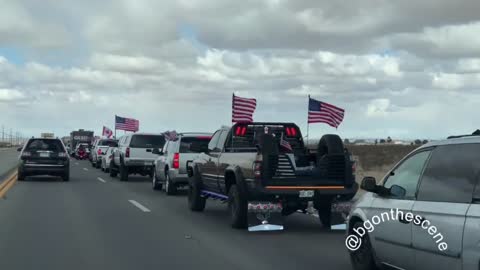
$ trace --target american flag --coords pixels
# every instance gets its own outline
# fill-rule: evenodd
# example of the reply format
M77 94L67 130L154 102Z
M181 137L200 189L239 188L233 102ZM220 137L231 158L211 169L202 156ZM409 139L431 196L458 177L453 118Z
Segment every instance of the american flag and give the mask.
M115 116L115 129L123 130L127 131L131 131L135 132L139 130L139 121L135 119L131 118L127 118L118 116Z
M337 128L343 120L344 116L344 109L342 109L333 105L313 99L309 97L308 123L326 123L331 126Z
M232 122L253 122L253 114L256 108L256 99L248 98L244 98L233 95L232 106Z
M293 151L293 149L289 142L284 139L283 134L282 132L282 135L280 139L280 145L290 151Z

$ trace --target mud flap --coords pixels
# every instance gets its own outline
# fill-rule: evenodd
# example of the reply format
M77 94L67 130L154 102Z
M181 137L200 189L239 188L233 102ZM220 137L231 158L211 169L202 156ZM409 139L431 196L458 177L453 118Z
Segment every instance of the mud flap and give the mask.
M284 229L284 218L282 214L282 207L281 203L263 202L248 202L248 231L278 231Z
M353 203L348 201L346 202L334 202L332 205L331 227L331 230L346 230L346 227L347 217L350 211L352 204Z

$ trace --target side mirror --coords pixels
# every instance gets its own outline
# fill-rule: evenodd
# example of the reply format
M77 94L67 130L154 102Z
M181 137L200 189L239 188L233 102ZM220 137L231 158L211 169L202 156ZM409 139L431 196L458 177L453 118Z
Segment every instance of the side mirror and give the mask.
M405 188L402 187L398 185L392 185L390 188L390 195L401 198L405 196L406 192Z
M22 147L20 147L16 149L18 150L16 151L20 152L22 149Z
M376 192L377 190L377 185L376 180L374 177L366 176L368 177L364 177L361 183L361 185L360 187L364 190L371 192Z

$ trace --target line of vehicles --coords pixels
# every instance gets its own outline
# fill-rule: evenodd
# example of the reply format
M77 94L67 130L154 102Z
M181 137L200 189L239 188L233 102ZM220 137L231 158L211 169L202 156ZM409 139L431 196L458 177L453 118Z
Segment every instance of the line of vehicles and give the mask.
M178 188L184 186L188 188L188 208L192 211L204 211L208 199L224 201L228 206L231 227L244 228L250 225L247 217L250 211L258 208L264 212L279 212L284 216L300 211L304 213L311 202L317 211L320 221L327 229L332 223L332 202L352 200L359 188L355 181L355 165L351 155L337 135L323 135L314 151L306 148L299 127L293 123L265 123L255 122L223 127L213 133L179 133L174 138L159 134L138 133L128 134L116 140L98 138L91 146L89 158L93 166L123 181L128 181L130 174L137 174L151 177L153 190L164 190L167 195L175 194ZM480 220L480 136L476 133L429 143L420 147L409 154L394 166L380 182L370 176L362 179L360 187L367 192L353 204L346 220L348 234L353 234L368 221L394 209L422 216L422 224L428 221L436 231L427 231L405 218L385 222L359 236L362 240L359 249L349 251L353 269L377 269L385 266L396 269L477 269L480 264L479 234ZM69 181L69 156L62 140L51 138L31 138L21 149L18 179L23 180L29 175L46 174L61 176L64 181ZM442 250L437 248L436 232L442 232L441 239L449 248Z

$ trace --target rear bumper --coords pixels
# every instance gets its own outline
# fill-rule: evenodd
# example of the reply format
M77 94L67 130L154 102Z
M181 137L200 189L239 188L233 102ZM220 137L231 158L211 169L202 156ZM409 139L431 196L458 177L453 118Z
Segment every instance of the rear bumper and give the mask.
M168 174L169 172L170 179L173 183L178 184L188 184L188 175L187 173L183 174L178 171L179 170L173 169L169 169Z
M19 167L19 173L26 175L62 175L69 171L69 165L56 165L34 164L24 164L20 166Z
M247 183L247 187L249 196L249 200L264 200L268 201L273 200L280 198L293 199L303 201L312 201L319 197L323 196L327 196L346 195L354 194L358 191L359 187L357 183L355 183L349 187L347 186L324 186L326 185L320 186L321 185L313 186L302 186L298 185L294 186L260 186L251 182ZM315 194L311 197L300 198L300 190L313 190Z

